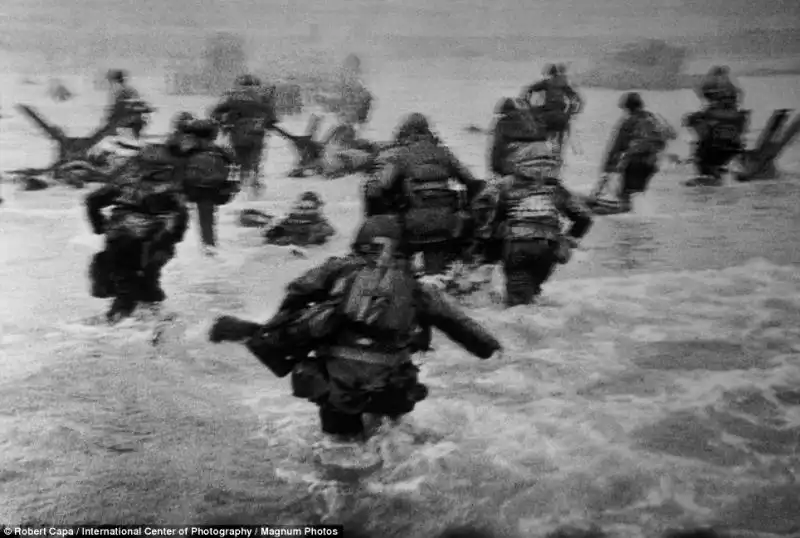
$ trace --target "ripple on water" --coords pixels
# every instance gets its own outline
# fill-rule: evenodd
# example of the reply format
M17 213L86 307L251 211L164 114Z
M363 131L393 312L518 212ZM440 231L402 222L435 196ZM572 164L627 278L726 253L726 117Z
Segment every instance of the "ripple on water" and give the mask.
M653 342L645 346L638 346L633 361L638 367L660 370L702 370L717 371L744 370L756 368L765 369L769 367L770 357L748 351L742 345L721 340L698 340Z
M637 447L651 452L662 453L683 458L692 459L724 467L740 466L751 460L750 454L738 447L723 441L720 434L714 427L712 421L687 411L680 411L669 415L657 422L640 427L631 433Z

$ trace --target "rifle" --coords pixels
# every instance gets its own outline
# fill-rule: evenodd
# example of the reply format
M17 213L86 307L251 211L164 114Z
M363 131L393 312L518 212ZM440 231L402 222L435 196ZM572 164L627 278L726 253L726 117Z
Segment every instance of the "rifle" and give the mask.
M623 153L619 159L616 167L614 171L610 173L604 173L601 177L598 183L589 195L589 200L596 200L603 192L611 178L612 174L617 175L623 170L628 157L627 153Z
M286 333L289 326L299 321L303 312L288 309L284 309L279 311L268 321L259 328L246 342L246 346L250 352L278 378L282 378L291 373L298 359L307 356L311 348L302 349L297 346L297 342L289 342Z

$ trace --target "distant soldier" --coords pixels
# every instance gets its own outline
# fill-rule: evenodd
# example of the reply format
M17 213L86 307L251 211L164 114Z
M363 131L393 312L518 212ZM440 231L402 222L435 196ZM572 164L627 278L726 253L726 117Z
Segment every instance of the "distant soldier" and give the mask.
M566 67L562 65L550 65L546 70L548 77L527 87L521 96L525 102L529 103L534 93L544 93L543 104L532 109L545 125L550 141L557 143L559 152L561 151L565 136L569 129L571 117L581 111L583 107L583 101L579 93L574 90L567 79L565 71Z
M260 178L261 163L268 129L278 121L274 101L274 88L265 88L257 77L250 75L242 75L237 79L235 88L227 93L219 104L215 106L210 115L212 119L220 123L223 131L229 138L240 167L240 179L243 187L247 189L253 198L259 197L263 187Z
M308 190L300 196L293 206L289 215L274 226L268 229L265 234L266 241L271 244L282 245L312 246L324 244L330 237L334 235L335 231L323 214L322 209L324 203L318 194Z
M658 171L658 159L670 140L676 137L675 131L651 112L646 110L641 96L634 91L622 96L619 105L626 113L614 132L611 143L607 151L603 169L603 182L607 181L607 175L617 172L621 175L618 194L621 211L627 212L632 209L632 196L646 191L652 178Z
M737 110L743 96L743 91L731 80L728 66L715 66L706 75L697 91L699 97L707 102L709 109Z
M374 98L363 82L361 62L357 55L351 54L345 60L340 75L339 85L340 95L340 106L339 115L342 122L358 128L368 123Z
M112 99L108 109L108 118L119 116L124 118L117 126L131 129L135 138L139 139L148 122L148 115L154 110L142 100L137 90L128 84L128 77L126 71L114 69L108 72L107 79L111 86L111 95Z
M173 139L178 143L185 162L182 167L183 190L189 200L197 205L201 241L205 256L215 256L217 246L216 219L217 207L229 203L238 191L240 182L232 179L231 174L235 158L231 152L215 143L218 135L218 125L210 120L198 120L185 117L179 117Z

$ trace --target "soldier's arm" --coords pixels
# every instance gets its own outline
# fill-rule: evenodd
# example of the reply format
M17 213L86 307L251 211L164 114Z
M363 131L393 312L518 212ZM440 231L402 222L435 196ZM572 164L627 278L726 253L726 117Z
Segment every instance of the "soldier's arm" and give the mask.
M558 208L573 224L567 232L568 236L577 240L583 238L588 232L593 224L593 220L592 216L586 208L564 187L559 184L556 189L555 197Z
M422 326L433 326L441 331L452 340L460 345L470 353L482 359L488 359L502 347L499 341L484 327L464 313L454 301L441 292L426 284L419 283L418 300L420 321Z
M226 98L213 107L210 112L208 116L216 121L220 121L224 115L228 114L232 109L232 99Z
M627 147L628 142L626 132L629 121L623 120L615 127L610 144L607 149L603 169L603 173L611 173L615 171L620 157L622 153Z
M526 102L530 100L533 94L546 90L547 86L547 81L543 80L531 85L524 89L521 96Z
M503 177L498 184L498 195L495 216L495 223L501 224L508 218L508 201L507 192L509 179Z
M565 87L565 92L567 96L570 101L574 105L573 109L573 113L576 114L581 112L583 108L584 102L582 97L580 93L575 90L571 85L567 84Z
M172 198L172 203L175 213L176 218L173 224L172 231L174 238L177 243L182 242L188 229L190 217L187 205L183 195L181 194L177 194Z
M87 211L87 216L94 233L99 235L105 232L105 220L102 210L113 204L115 200L120 193L120 189L114 185L105 185L90 193L86 198L84 203Z
M323 301L328 298L329 292L337 280L348 270L358 265L353 258L331 257L321 265L311 269L290 283L286 289L286 296L278 310L302 308L313 302Z
M460 182L466 187L468 199L471 201L478 195L485 186L485 181L477 179L467 167L448 149L444 148L446 152L448 160L448 165L452 177Z
M266 128L277 123L277 116L274 97L267 96L263 98L259 104L259 108L263 116Z
M503 165L504 151L506 143L505 136L505 131L506 121L499 119L495 124L492 134L489 151L489 171L501 177L503 171Z
M379 164L380 168L373 178L367 185L367 196L372 197L378 197L386 195L391 196L397 194L401 186L405 171L405 163L399 156L395 155L388 157Z

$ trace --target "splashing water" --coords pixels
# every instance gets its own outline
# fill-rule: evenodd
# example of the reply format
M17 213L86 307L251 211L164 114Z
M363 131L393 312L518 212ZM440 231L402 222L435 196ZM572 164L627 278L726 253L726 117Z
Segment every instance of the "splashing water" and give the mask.
M800 278L797 239L796 179L697 191L679 187L679 170L662 174L633 214L599 220L579 253L545 288L545 305L504 310L477 299L470 311L499 335L508 348L503 362L481 362L438 335L432 352L421 358L423 379L432 395L379 447L386 465L349 494L341 518L364 521L383 536L427 536L444 525L481 519L521 535L543 533L558 524L590 520L622 536L650 535L672 525L714 523L765 533L797 532L800 488L796 483L800 445L800 373ZM287 383L274 379L242 348L205 342L209 320L218 312L263 319L275 309L284 283L327 256L345 251L360 214L357 179L288 181L277 177L291 166L293 155L281 141L272 140L267 163L267 200L247 206L278 214L311 183L326 201L326 214L341 233L303 260L283 249L262 245L256 230L235 227L240 201L220 210L220 258L204 259L194 229L164 273L169 309L180 318L155 342L153 320L144 319L112 328L81 323L105 305L87 296L86 267L97 242L89 233L80 208L80 192L60 189L12 195L0 212L0 294L3 298L0 438L0 517L3 521L139 523L232 522L306 523L319 518L318 490L337 492L316 476L308 451L319 435L314 406L290 397ZM447 103L458 125L439 112L443 136L477 171L484 141L457 134L462 123L488 124L473 111L491 111L489 82L464 85L454 78L415 102L387 75L376 90L383 98L374 122L387 133L398 111ZM568 157L568 184L587 189L616 111L603 108L616 97L600 91L587 95L592 106L577 125L585 155ZM36 163L21 148L47 149L21 120L12 118L2 132L4 167ZM644 95L672 121L691 106L680 93ZM778 88L768 108L800 105L790 90ZM450 85L468 93L469 109L442 98ZM797 172L795 157L786 156L783 169Z

